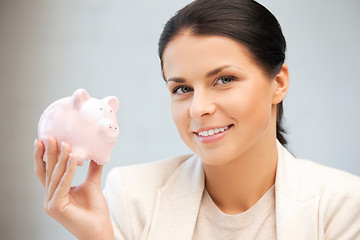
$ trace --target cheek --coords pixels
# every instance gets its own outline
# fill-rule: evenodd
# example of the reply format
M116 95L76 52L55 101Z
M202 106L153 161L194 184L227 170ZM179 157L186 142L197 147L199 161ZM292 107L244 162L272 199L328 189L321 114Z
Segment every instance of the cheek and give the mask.
M186 122L190 122L187 119L188 113L187 115L186 105L180 102L174 101L172 101L171 104L171 110L172 118L180 134L181 134L182 131L186 129L186 126L189 124Z
M248 122L252 127L252 129L262 132L264 130L269 126L271 117L271 105L264 101L260 101L255 103L250 104L251 108L247 109L247 113L249 117L246 119Z
M227 108L231 113L236 114L232 116L237 120L240 125L247 126L253 129L258 128L262 129L266 127L269 123L270 118L271 114L271 99L269 96L267 89L261 89L253 87L249 87L248 89L241 89L245 91L237 91L227 96ZM233 110L236 109L236 111Z

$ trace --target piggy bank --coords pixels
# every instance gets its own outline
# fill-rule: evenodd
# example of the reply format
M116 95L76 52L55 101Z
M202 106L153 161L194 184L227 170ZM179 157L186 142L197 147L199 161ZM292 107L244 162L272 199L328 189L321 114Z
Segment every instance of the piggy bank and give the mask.
M43 113L39 121L38 130L39 139L49 136L54 136L57 140L59 149L62 141L68 142L71 146L71 152L79 158L78 164L82 165L85 160L90 159L101 165L108 163L110 160L110 155L119 134L119 130L115 113L119 106L119 102L118 98L111 96L106 97L102 99L98 99L91 97L85 89L77 89L71 97L66 97L53 102Z

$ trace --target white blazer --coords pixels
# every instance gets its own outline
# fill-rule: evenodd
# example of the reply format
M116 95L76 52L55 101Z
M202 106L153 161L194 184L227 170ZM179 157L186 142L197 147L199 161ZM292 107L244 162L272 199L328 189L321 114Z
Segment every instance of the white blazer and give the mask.
M107 199L113 223L116 239L137 240L191 240L197 218L204 187L204 174L200 158L195 155L186 155L156 162L115 168L111 170L107 178L104 193ZM278 161L275 186L276 206L276 226L277 240L311 240L315 239L354 240L360 239L360 177L338 170L323 166L307 160L295 159L278 141Z

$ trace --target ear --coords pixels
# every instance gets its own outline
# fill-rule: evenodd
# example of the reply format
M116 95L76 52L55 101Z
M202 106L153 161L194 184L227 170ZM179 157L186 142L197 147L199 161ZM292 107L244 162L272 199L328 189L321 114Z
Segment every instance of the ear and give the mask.
M287 93L289 84L289 76L287 64L283 63L282 67L277 75L275 76L274 81L275 81L273 95L273 104L277 104L281 102L285 97Z
M73 94L71 100L71 104L75 110L80 110L85 101L88 101L86 100L90 99L90 95L88 93L85 89L77 89Z
M116 113L119 107L119 99L117 97L111 96L107 96L109 97L106 97L103 99L106 103L107 101L107 103L113 111L115 113Z

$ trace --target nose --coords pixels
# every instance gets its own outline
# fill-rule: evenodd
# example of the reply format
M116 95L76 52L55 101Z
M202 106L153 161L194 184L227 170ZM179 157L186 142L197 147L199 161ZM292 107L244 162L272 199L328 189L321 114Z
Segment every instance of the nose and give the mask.
M109 126L108 126L111 131L117 131L118 130L118 126L116 124L112 123L110 123Z
M100 127L99 130L104 133L107 134L113 135L115 136L119 133L119 129L117 123L111 119L107 118L103 118L99 123Z
M214 102L214 100L209 92L202 90L198 90L200 91L194 91L194 93L191 104L190 109L190 116L193 118L197 119L201 119L205 117L210 116L214 114L216 110L216 105Z

